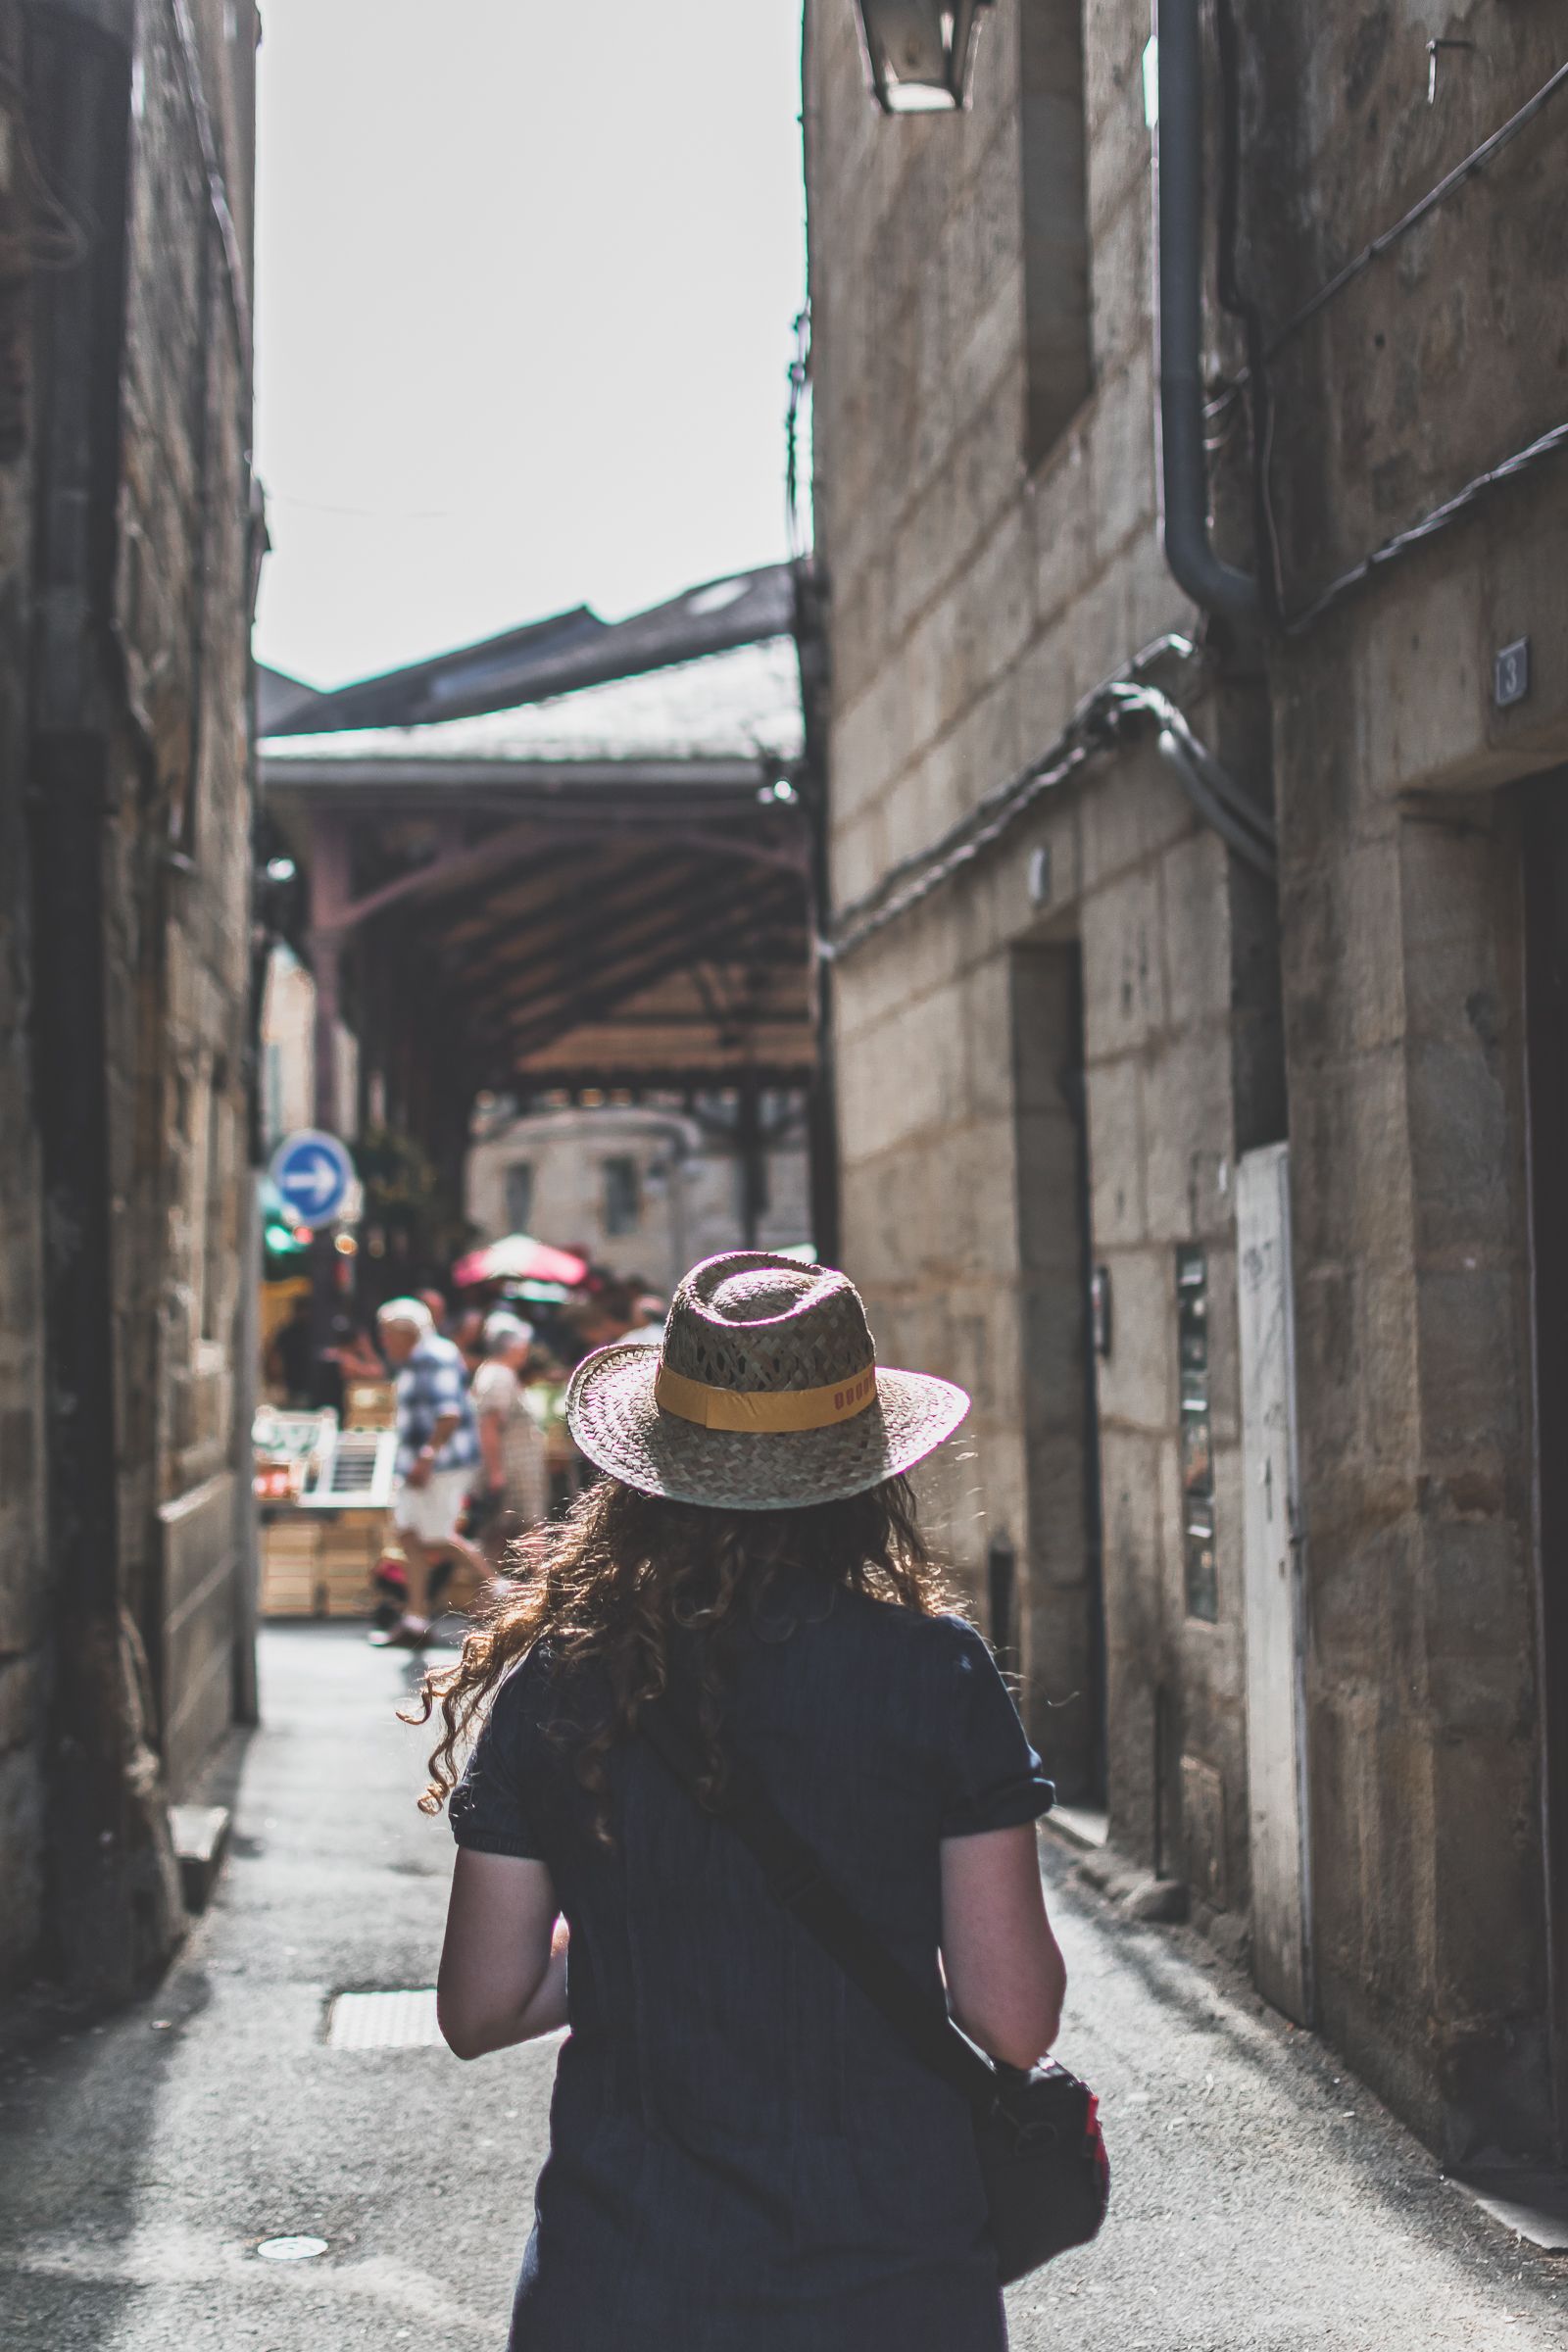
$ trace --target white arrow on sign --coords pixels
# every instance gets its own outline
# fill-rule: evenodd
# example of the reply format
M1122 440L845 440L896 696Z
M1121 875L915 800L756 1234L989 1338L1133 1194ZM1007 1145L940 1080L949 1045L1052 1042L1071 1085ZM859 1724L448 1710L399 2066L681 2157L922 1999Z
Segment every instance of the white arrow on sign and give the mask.
M289 1190L307 1195L315 1206L319 1206L339 1190L339 1172L325 1155L318 1153L300 1163L289 1175Z

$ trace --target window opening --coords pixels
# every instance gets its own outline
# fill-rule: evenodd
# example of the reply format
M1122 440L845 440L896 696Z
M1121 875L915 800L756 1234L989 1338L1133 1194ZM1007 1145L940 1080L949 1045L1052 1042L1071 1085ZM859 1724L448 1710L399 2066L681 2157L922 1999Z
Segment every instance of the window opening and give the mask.
M639 1171L636 1160L629 1156L617 1155L603 1162L605 1191L605 1231L610 1236L629 1234L637 1230L640 1220L640 1194Z
M1031 468L1045 459L1088 395L1092 380L1085 143L1085 73L1081 0L1023 0L1020 19L1020 116L1027 396L1026 456Z

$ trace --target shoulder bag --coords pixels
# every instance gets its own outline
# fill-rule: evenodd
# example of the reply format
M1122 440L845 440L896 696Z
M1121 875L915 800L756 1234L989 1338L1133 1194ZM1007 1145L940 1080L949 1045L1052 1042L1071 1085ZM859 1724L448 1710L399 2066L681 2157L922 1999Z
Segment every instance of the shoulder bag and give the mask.
M722 1822L754 1856L774 1895L894 2029L920 2061L970 2104L1001 2281L1005 2284L1098 2234L1108 2205L1109 2172L1094 2095L1085 2083L1052 2060L1022 2072L985 2056L899 1962L824 1875L812 1851L779 1813L757 1773L735 1759L715 1806L702 1792L705 1760L695 1722L677 1699L668 1694L641 1709L638 1729L699 1808Z

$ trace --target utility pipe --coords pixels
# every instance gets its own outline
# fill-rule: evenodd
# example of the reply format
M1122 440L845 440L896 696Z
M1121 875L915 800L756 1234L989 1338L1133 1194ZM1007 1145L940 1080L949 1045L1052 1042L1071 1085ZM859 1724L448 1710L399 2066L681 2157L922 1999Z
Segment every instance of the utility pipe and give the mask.
M1218 558L1210 544L1202 369L1203 119L1200 0L1156 0L1158 118L1153 138L1157 259L1156 322L1162 500L1161 530L1167 564L1179 586L1204 610L1250 622L1263 616L1258 580Z

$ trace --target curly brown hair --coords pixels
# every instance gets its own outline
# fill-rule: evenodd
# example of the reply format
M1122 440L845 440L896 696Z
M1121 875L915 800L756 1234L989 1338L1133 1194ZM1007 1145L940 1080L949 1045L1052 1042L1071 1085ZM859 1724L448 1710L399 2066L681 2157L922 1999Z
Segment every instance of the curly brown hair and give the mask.
M517 1581L476 1616L456 1663L425 1672L414 1724L439 1716L441 1736L429 1759L430 1781L418 1803L427 1814L438 1812L459 1777L459 1756L506 1674L529 1651L548 1642L551 1675L565 1680L589 1665L601 1669L611 1697L610 1713L577 1734L576 1777L594 1800L597 1834L610 1843L608 1759L612 1747L634 1733L640 1708L662 1693L669 1678L671 1634L696 1633L700 1707L710 1794L721 1785L724 1768L717 1738L728 1649L738 1630L756 1619L780 1569L798 1568L819 1580L825 1600L838 1589L930 1615L949 1605L949 1596L917 1526L914 1498L902 1477L855 1496L797 1508L765 1511L713 1509L651 1496L607 1476L588 1489L565 1520L535 1531L515 1547L511 1565Z

